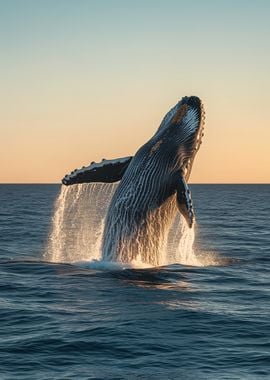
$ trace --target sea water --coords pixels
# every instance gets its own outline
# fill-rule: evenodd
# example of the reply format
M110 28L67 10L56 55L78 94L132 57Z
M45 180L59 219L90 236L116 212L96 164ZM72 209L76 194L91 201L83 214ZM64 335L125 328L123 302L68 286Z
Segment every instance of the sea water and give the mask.
M106 213L106 201L100 205L96 190L102 190L103 196L109 200L113 192L112 188L95 189L88 187L89 199L96 199L96 206L90 202L91 216L79 200L86 189L77 190L71 208L61 210L61 190L59 185L0 185L0 192L0 363L0 379L212 379L270 379L270 219L270 185L192 185L191 189L196 213L195 230L186 230L178 219L167 246L170 254L162 267L132 266L101 262L99 253L102 222ZM63 225L68 219L72 234ZM95 217L100 229L95 229ZM177 242L178 253L173 251ZM98 206L100 211L95 215Z

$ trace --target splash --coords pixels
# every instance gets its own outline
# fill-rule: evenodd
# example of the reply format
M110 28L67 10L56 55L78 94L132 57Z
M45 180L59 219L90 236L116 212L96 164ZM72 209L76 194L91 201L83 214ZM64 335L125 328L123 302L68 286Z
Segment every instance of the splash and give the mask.
M49 238L48 246L44 255L45 260L53 262L60 262L71 263L79 261L99 260L101 256L100 250L106 212L112 196L118 184L90 183L92 184L80 184L67 187L62 185L61 191L56 201L54 215L52 221L51 232Z
M55 211L52 221L52 225L47 248L44 257L45 261L71 263L77 262L86 263L92 263L95 267L99 267L102 257L101 246L104 227L104 222L111 199L119 183L114 184L96 183L89 183L70 186L62 186L61 191L55 203ZM158 256L154 265L166 265L178 263L185 265L204 266L204 262L194 251L193 246L195 235L195 231L194 226L191 230L187 225L183 217L177 212L175 217L166 234L159 235L159 229L155 230L155 225L149 220L148 222L152 229L149 231L153 237L153 243L159 236ZM135 268L154 266L149 256L150 251L144 247L138 247L138 254L135 260L123 259L120 251L119 256L116 261ZM160 220L160 224L166 220L166 214L159 212ZM209 262L205 265L211 265Z
M167 258L168 264L179 263L185 265L199 265L195 252L193 248L195 237L195 225L190 229L184 219L180 214L176 214L175 220L169 233L167 243L168 247L168 251Z

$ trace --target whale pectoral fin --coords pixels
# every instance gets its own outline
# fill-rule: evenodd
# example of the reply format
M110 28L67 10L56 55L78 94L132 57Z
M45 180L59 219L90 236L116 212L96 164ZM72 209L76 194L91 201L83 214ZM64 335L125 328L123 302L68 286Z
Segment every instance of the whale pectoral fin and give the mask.
M131 156L127 157L110 160L103 160L99 163L92 162L89 166L74 170L74 171L67 175L62 179L62 183L67 186L69 185L83 183L99 182L110 183L116 182L120 180L124 174L132 158Z
M195 215L194 217L194 212L192 202L191 193L186 182L185 181L183 177L182 176L179 182L178 182L176 190L177 192L176 200L177 202L177 206L179 211L184 217L189 227L192 228L194 221Z

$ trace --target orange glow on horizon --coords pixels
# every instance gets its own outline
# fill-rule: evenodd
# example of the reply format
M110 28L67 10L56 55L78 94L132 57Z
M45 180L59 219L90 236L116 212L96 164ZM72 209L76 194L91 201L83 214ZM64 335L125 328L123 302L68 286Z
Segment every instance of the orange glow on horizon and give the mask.
M58 183L65 174L92 161L131 155L154 134L166 112L183 96L195 95L200 97L205 105L206 115L205 134L201 148L196 157L190 179L190 183L270 183L270 115L269 111L270 97L270 50L265 48L270 40L269 16L270 2L250 2L244 7L240 3L220 2L172 2L171 7L165 2L109 2L90 1L62 2L43 2L29 1L27 7L22 1L2 2L0 16L1 70L1 115L0 183Z

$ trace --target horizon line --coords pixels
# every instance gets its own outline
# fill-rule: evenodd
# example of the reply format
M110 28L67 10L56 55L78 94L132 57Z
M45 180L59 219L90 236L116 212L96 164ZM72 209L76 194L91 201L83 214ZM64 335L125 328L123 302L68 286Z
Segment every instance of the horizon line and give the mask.
M270 185L270 182L188 182L189 185ZM60 182L0 182L0 185L62 185L62 183ZM99 183L97 182L91 182L94 183Z

